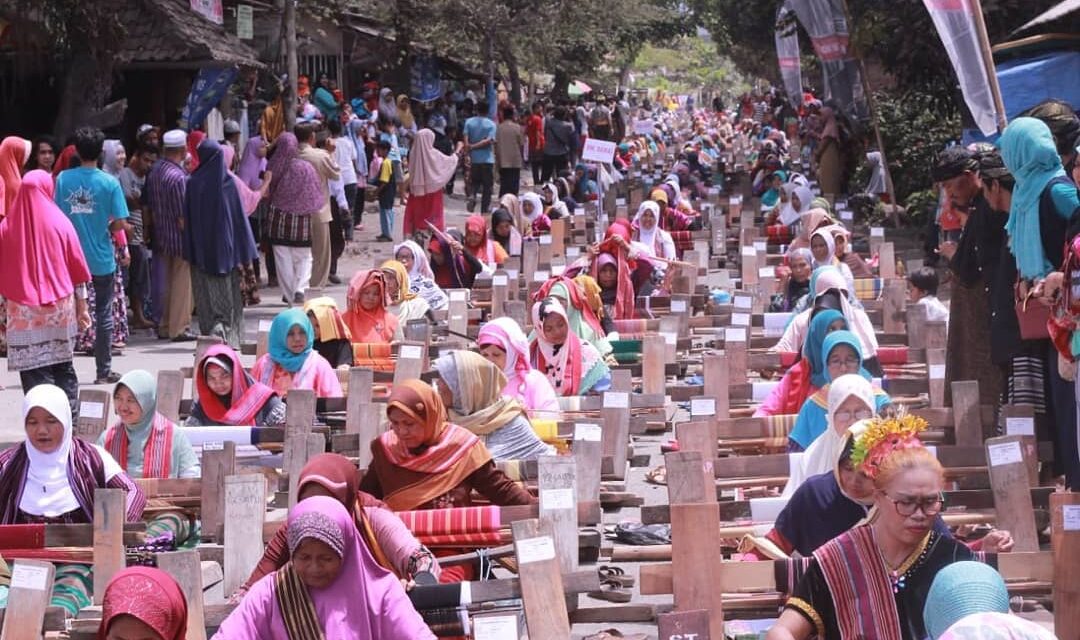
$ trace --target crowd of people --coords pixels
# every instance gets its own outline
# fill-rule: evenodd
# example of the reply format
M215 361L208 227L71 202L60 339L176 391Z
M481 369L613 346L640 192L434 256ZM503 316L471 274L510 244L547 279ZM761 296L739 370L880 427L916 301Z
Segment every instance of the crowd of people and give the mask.
M885 374L875 330L857 294L857 280L873 276L877 256L861 254L837 201L846 195L853 136L841 109L806 95L797 109L777 96L743 96L735 112L664 98L631 104L623 94L573 102L534 101L527 109L472 96L420 105L381 86L348 102L327 78L312 90L302 82L295 128L286 131L280 98L246 131L226 120L220 141L200 131L140 126L132 146L83 126L63 148L47 138L6 137L0 144L0 285L8 362L23 382L25 443L0 454L2 523L93 522L93 488L126 488L128 521L141 520L147 499L134 479L199 477L200 461L182 429L157 410L155 375L146 371L114 372L111 358L130 330L156 328L159 339L182 343L206 334L222 338L195 363L188 426L284 426L289 391L307 388L323 399L343 396L337 370L358 366L389 372L409 323L429 323L450 305L450 293L515 264L528 242L546 242L555 221L589 213L597 224L597 240L579 248L531 297L528 328L510 317L491 318L480 328L475 351L452 350L434 360L435 385L412 379L392 385L387 404L388 429L370 444L371 462L362 479L351 461L332 453L314 457L300 474L297 502L251 577L231 599L236 606L216 638L434 638L405 593L419 581L457 582L475 577L472 564L439 567L439 558L460 550L428 550L392 512L471 506L477 493L496 506L532 504L536 500L495 464L556 453L540 425L560 419L560 399L610 390L617 342L642 335L650 297L670 294L696 230L706 228L703 203L744 167L771 237L785 247L767 311L789 315L774 351L799 355L754 415L797 415L786 448L799 453L782 496L788 503L768 535L743 540L742 560L813 556L769 638L823 637L958 638L965 620L1044 637L999 606L942 607L952 580L1003 593L1000 575L970 560L1013 547L1009 531L995 531L975 542L960 540L942 521L943 468L919 437L926 424L896 408L877 380ZM1080 341L1072 323L1075 260L1080 259L1076 156L1080 119L1055 102L1011 122L996 146L952 147L941 154L933 174L963 226L941 237L951 281L949 306L938 299L940 273L928 265L907 275L909 303L924 307L928 321L948 323L948 379L978 379L985 404L1030 404L1055 442L1055 463L1069 488L1080 486L1075 378ZM187 605L171 577L140 567L117 574L105 596L102 637L184 637ZM97 384L111 384L117 419L93 445L73 436L79 386L71 360L78 349L94 353ZM369 196L379 213L379 242L399 238L390 260L350 273L338 273ZM239 357L244 307L260 303L260 287L278 288L286 308L273 318L264 353L249 371ZM183 514L155 512L147 533L176 547L198 538ZM73 613L88 604L89 568L64 564L56 573L70 584L59 601ZM604 195L624 181L642 181L646 198L627 217L605 210ZM469 216L461 229L447 223L444 200L461 172ZM617 143L610 164L580 158L587 137ZM329 295L310 296L332 284L347 285L344 309ZM887 200L879 180L865 192ZM150 588L155 601L133 597Z

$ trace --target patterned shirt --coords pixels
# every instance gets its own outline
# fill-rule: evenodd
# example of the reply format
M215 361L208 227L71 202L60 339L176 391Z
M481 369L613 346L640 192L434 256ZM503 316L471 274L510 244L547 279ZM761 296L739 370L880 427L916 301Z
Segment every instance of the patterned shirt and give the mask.
M182 257L182 250L180 222L183 217L183 206L188 174L176 163L163 157L155 162L146 179L146 187L149 205L153 215L153 226L151 238L151 247L153 251L176 257Z

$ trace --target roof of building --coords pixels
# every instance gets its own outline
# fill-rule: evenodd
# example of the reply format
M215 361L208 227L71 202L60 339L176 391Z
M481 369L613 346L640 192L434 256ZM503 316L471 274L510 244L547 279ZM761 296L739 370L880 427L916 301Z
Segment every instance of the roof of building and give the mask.
M257 52L224 28L192 10L188 0L107 0L116 3L119 21L124 25L126 34L114 61L122 67L160 67L189 68L232 65L263 67Z

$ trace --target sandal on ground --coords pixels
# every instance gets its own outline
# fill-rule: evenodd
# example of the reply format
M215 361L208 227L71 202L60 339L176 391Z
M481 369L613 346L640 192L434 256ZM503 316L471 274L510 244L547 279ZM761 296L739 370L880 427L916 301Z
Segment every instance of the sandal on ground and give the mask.
M650 483L663 486L667 486L666 477L666 466L662 465L645 473L645 480Z
M627 603L631 601L632 597L632 593L624 588L618 581L612 580L605 580L601 582L601 589L586 593L589 597L614 603Z
M611 581L618 582L624 588L632 588L635 583L634 577L626 575L624 570L620 567L607 565L600 565L598 569L600 580L606 582Z

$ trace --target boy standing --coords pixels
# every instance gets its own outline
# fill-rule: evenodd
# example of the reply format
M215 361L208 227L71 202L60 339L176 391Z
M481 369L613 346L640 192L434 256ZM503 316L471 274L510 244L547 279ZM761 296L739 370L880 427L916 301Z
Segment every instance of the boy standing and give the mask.
M384 241L392 241L392 231L394 219L393 203L396 196L396 180L392 163L389 159L391 151L391 142L385 139L380 139L376 148L378 155L382 160L379 171L376 191L379 211L381 235L375 240Z

